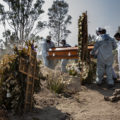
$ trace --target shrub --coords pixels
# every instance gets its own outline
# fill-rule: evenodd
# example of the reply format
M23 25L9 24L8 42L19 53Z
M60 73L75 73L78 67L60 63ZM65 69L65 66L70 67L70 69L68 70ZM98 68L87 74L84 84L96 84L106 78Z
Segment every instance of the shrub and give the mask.
M51 91L55 91L54 92L59 94L64 92L65 85L63 81L63 77L59 74L54 75L50 74L52 75L48 76L47 83L48 90L49 88Z

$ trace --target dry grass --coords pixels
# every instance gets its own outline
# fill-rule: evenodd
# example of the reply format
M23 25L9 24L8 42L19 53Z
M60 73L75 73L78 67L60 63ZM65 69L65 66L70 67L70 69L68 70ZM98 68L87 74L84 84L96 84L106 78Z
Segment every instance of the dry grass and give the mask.
M48 89L50 89L51 91L55 91L54 92L59 94L60 93L64 92L65 84L64 85L62 74L61 76L60 72L56 72L55 74L50 74L48 77L47 81L47 85Z

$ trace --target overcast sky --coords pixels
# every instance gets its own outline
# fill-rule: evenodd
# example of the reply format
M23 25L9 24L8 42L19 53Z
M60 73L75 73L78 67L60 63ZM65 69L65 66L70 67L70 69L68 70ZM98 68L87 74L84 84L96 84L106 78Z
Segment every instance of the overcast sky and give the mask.
M69 5L69 13L72 17L72 24L70 25L70 29L72 33L69 36L67 40L71 45L73 45L77 44L78 36L78 19L81 14L86 11L88 12L88 33L91 34L95 34L95 31L97 27L104 27L106 28L108 33L109 33L112 37L117 30L120 25L120 0L65 0ZM50 7L53 1L54 0L45 0L46 4L43 6L46 12L49 7ZM44 18L46 15L45 13ZM46 33L45 30L44 32Z
M77 44L78 36L78 19L81 14L86 11L88 12L88 33L91 34L95 34L95 29L98 27L105 27L110 35L113 36L114 34L117 30L120 25L120 0L65 0L69 5L69 13L72 17L72 23L69 28L71 31L72 32L67 39L67 42L73 45ZM51 7L53 0L45 0L45 4L44 4L43 8L45 11L44 15L41 16L43 20L47 20L47 12L49 7ZM45 36L48 34L48 30L45 29L40 35ZM3 31L0 31L0 35L1 33ZM1 1L3 0L0 0Z

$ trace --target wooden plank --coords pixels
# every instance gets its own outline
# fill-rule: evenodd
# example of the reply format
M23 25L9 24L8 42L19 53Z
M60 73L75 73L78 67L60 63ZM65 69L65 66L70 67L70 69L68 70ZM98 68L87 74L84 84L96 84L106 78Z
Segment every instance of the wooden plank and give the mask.
M63 47L65 48L61 47L63 48L56 48L58 47L49 49L48 53L49 52L62 52L66 51L64 52L69 51L67 52L72 51L78 51L78 47ZM94 48L94 46L92 45L88 45L88 50L90 50Z
M19 70L19 72L21 72L23 74L28 75L28 73L23 71L24 70Z
M52 52L57 51L74 51L78 50L78 47L63 47L65 48L61 47L55 47L57 48L52 48L48 50L50 51L54 51Z
M33 100L34 88L34 81L35 81L34 77L33 77L33 81L32 90L31 103L31 109L33 105ZM35 61L34 68L34 72L33 76L34 76L35 76L36 68L37 61Z
M68 56L62 55L60 56L48 56L48 59L78 59L78 55L74 55Z
M56 51L52 52L54 51L49 51L48 54L50 56L63 55L68 56L75 55L79 54L78 53L77 49L76 51Z
M31 103L32 102L27 102L25 103L30 105Z
M39 78L38 77L34 77L35 80L39 80Z
M23 73L24 74L26 74L28 69L28 65L27 61L23 58L21 56L19 66L19 71Z
M33 81L31 81L32 76L30 72L31 72L31 64L29 64L28 69L27 79L26 88L25 101L25 105L24 109L25 107L25 112L31 111L31 99L30 100L28 99L29 95L30 90L31 92L30 88L32 88L29 86L33 84ZM31 61L31 48L29 51L29 61ZM26 103L30 103L29 105ZM30 78L30 76L31 76L31 77ZM31 95L32 95L32 94L31 93Z
M25 97L24 111L27 112L32 110L33 104L33 100L34 86L34 82L35 80L39 80L39 78L35 75L36 71L36 66L37 62L36 57L37 53L30 48L25 50L27 51L28 55L27 53L28 57L28 58L27 60L21 57L19 61L19 72L20 72L25 75L27 76L26 86ZM3 60L2 62L4 62ZM29 60L29 64L28 62Z
M32 77L37 80L39 80L39 78L30 74L26 73L28 72L20 71L21 73L27 75L27 76Z
M32 85L34 83L29 81L28 84L28 85Z
M25 112L30 111L32 110L33 104L33 100L34 86L34 81L36 78L35 79L36 66L37 62L36 57L36 52L34 52L34 51L30 49L29 52L29 59L30 63L28 67L27 80L26 90L25 101ZM29 105L26 103L31 103Z

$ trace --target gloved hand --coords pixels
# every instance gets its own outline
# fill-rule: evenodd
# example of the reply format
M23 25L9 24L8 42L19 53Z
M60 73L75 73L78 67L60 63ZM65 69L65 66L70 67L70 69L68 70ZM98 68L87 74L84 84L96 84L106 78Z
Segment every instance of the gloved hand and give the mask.
M98 51L95 52L95 54L93 54L93 51L90 51L91 58L92 57L96 59L97 57L97 55Z

